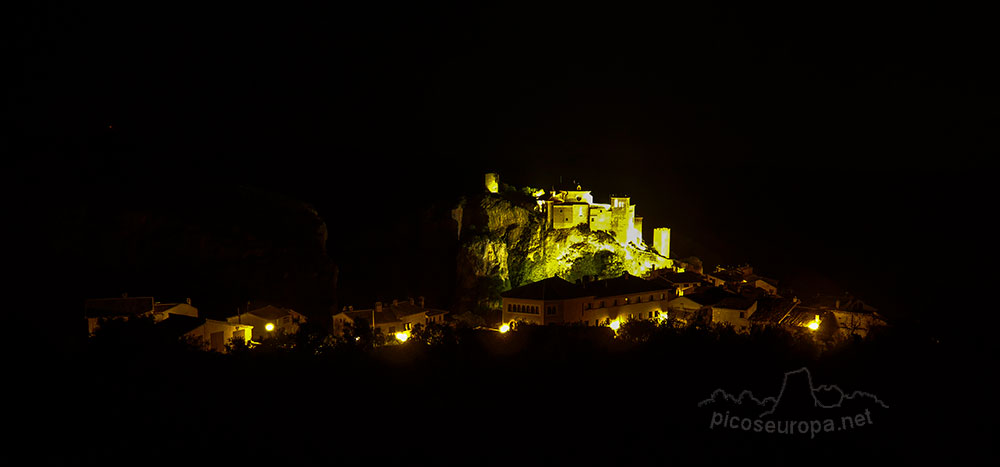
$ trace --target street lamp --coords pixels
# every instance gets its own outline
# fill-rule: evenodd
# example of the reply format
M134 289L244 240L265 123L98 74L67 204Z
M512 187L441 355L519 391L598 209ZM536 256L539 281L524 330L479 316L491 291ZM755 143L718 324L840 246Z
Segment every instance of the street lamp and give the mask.
M818 330L820 323L819 315L816 315L814 320L809 322L807 326L810 330L814 331Z

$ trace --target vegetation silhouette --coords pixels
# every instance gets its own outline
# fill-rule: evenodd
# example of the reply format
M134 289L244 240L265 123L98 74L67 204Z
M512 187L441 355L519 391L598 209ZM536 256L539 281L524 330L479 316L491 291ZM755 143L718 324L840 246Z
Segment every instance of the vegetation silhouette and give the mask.
M917 459L909 444L936 423L947 423L949 414L887 411L887 416L855 434L837 434L822 443L797 439L748 438L743 432L709 432L707 415L695 405L717 388L750 388L757 394L773 394L786 371L807 366L820 381L869 390L899 407L916 406L932 391L940 398L956 393L946 382L926 382L919 375L949 367L952 376L961 368L953 349L912 333L886 329L830 346L813 331L756 326L743 334L727 326L673 321L626 321L616 332L608 327L515 325L509 332L434 323L416 325L405 343L386 341L362 322L336 337L320 326L302 325L299 332L248 343L230 342L226 354L201 350L195 343L162 333L152 320L106 321L80 351L51 367L43 380L46 388L74 387L72 399L41 390L46 414L57 414L65 446L51 456L58 462L126 463L150 452L178 461L192 456L223 461L236 445L251 458L289 463L362 463L383 452L387 442L410 445L401 456L414 463L458 463L476 459L498 464L540 455L560 462L728 462L747 456L780 464L800 454L840 460L859 457ZM564 449L557 446L579 445L589 432L615 437L614 449ZM541 447L523 440L527 432L549 440ZM293 433L296 443L247 442L288 438Z

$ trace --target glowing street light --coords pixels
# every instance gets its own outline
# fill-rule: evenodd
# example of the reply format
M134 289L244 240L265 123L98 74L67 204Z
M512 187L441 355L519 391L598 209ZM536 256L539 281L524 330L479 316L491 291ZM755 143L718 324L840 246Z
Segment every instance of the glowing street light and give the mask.
M501 325L498 330L501 333L505 333L509 331L510 330L510 326L507 324L505 323Z
M269 332L273 331L275 327L273 323L267 323L265 326L265 330Z
M818 330L820 322L819 317L820 316L816 315L814 320L809 322L807 326L810 330L814 331Z
M616 319L617 320L612 321L609 323L609 327L613 330L617 332L619 330L620 326L620 321Z
M408 338L410 336L406 333L402 332L398 332L395 334L395 338L401 342L405 342Z

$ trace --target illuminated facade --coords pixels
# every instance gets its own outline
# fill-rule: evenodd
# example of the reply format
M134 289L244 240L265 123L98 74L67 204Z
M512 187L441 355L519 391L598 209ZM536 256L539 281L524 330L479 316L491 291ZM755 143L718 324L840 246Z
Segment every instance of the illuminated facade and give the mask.
M227 351L226 346L230 344L235 340L241 340L245 342L252 336L254 326L244 324L233 324L223 321L179 315L173 315L156 325L160 328L170 334L184 337L196 343L203 350L225 353Z
M372 328L373 333L377 336L393 336L401 332L408 336L415 325L435 323L444 324L447 311L436 309L426 308L423 296L417 299L393 300L390 305L376 302L374 308L355 310L351 305L333 316L333 330L335 336L343 336L346 326L357 326L362 321Z
M669 302L667 307L672 317L679 322L689 324L699 321L705 323L728 324L738 331L747 332L757 309L757 301L730 292L718 287L712 287L708 289L697 289L701 292L680 294Z
M636 207L628 196L612 195L609 204L595 203L591 192L578 185L574 189L562 190L553 189L547 195L543 189L535 193L538 210L545 214L545 229L566 229L586 224L591 230L609 232L622 246L631 243L640 246L643 242L643 217L636 217ZM670 244L669 228L654 228L654 246L662 257L669 258ZM491 193L498 193L499 174L487 173L485 179L486 190Z
M664 280L648 280L625 274L617 278L594 281L569 282L556 276L502 293L503 304L502 323L525 322L535 324L565 324L578 323L588 326L596 326L636 319L656 319L665 317L668 302L673 296L674 288Z
M244 324L253 326L252 340L259 342L264 338L278 334L293 334L298 332L300 323L306 322L305 316L290 309L268 305L234 316L229 317L225 320L231 324Z

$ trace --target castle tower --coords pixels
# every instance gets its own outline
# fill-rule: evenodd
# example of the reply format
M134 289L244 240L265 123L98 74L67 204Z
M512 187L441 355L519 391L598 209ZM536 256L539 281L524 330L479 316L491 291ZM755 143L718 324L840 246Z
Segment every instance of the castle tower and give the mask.
M624 245L630 240L630 234L634 227L634 206L630 205L630 198L626 196L619 196L611 195L611 231L617 241Z
M485 173L485 186L488 192L493 193L498 193L499 189L499 173Z
M635 244L641 244L643 240L642 231L642 224L643 218L639 216L635 216L633 221L634 225L633 233Z
M654 240L653 238L654 247L660 255L669 258L670 256L670 228L664 227L654 229Z

